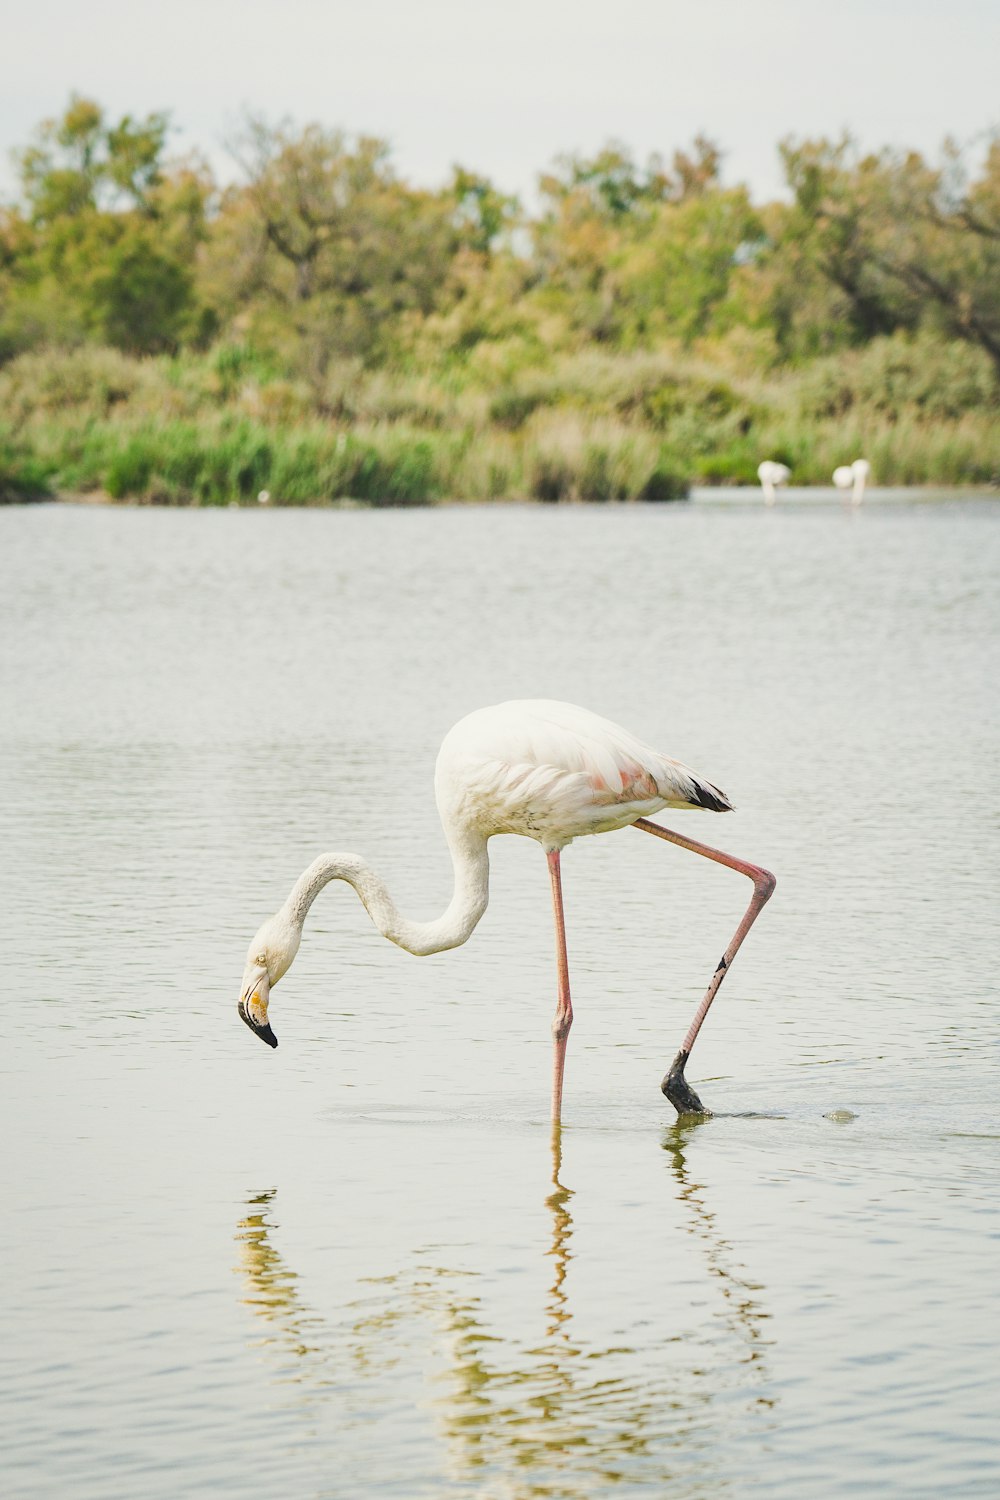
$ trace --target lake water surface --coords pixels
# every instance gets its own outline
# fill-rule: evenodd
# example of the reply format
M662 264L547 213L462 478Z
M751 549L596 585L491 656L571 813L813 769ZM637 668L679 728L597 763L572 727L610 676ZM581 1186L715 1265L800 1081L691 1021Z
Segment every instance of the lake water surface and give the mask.
M444 1497L995 1496L1000 1493L1000 1011L996 965L1000 739L1000 503L956 500L923 504L444 509L393 512L0 508L3 1002L0 1103L4 1314L0 1358L0 1480L10 1497ZM491 908L467 947L419 961L382 940L347 886L331 885L313 907L299 959L271 1000L277 1052L251 1038L234 1010L247 941L319 851L364 852L416 917L444 908L451 873L431 794L441 735L470 708L515 696L566 697L621 721L728 790L735 815L664 814L661 821L775 869L779 887L733 966L687 1069L715 1117L679 1126L657 1086L750 892L738 875L630 830L573 844L563 862L575 1004L561 1139L546 1122L555 980L547 872L537 845L496 840Z

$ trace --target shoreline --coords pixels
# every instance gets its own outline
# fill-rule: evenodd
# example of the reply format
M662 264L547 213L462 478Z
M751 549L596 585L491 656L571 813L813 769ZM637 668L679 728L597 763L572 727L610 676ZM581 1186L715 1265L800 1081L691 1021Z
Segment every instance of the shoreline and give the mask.
M1000 501L1000 486L935 484L900 486L868 486L863 500L857 507L833 486L788 486L771 506L766 504L759 485L742 485L692 485L688 494L669 500L616 500L598 501L568 498L550 502L527 496L491 499L450 497L420 501L372 501L346 497L289 502L269 499L265 504L251 498L216 502L190 502L165 499L116 498L104 491L70 491L34 496L0 497L0 508L51 506L55 505L136 510L156 509L214 511L392 510L519 507L528 509L669 508L677 504L756 505L776 511L790 506L835 505L847 511L863 510L866 506L916 502L930 504L973 500Z

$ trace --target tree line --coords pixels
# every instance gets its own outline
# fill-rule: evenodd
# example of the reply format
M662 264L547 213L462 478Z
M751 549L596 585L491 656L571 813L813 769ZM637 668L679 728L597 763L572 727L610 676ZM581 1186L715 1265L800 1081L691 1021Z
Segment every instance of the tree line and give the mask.
M899 332L974 345L1000 377L1000 137L974 157L947 143L937 164L912 151L862 152L850 138L785 141L779 146L788 199L756 204L745 186L723 183L721 148L703 136L668 157L640 160L614 141L592 156L567 153L538 178L538 207L531 211L472 168L456 166L445 186L433 190L409 185L395 170L387 142L313 124L300 128L249 117L232 147L240 177L220 187L202 159L169 156L170 118L163 112L114 120L95 101L75 96L60 117L45 121L16 156L20 193L0 208L0 365L28 352L99 344L141 357L204 350L230 341L251 347L281 370L321 386L339 361L363 368L458 368L487 344L501 381L555 349L622 353L748 341L758 362L792 367Z

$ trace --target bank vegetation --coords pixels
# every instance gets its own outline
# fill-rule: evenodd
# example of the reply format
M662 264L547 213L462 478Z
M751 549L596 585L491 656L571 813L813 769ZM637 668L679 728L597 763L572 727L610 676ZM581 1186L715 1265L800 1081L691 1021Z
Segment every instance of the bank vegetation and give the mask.
M239 180L221 188L200 159L171 159L166 114L110 121L96 103L78 97L19 154L20 197L0 209L0 492L7 500L62 492L177 503L319 503L345 498L381 505L445 499L664 500L684 493L690 483L750 483L763 456L787 462L797 483L828 483L832 468L864 452L879 483L996 484L1000 472L1000 141L970 155L947 145L935 164L912 152L861 153L849 139L783 142L787 199L762 204L723 180L721 151L708 139L641 164L619 143L591 157L564 156L542 175L533 213L466 166L433 192L402 181L383 142L311 125L300 129L249 118L233 148Z

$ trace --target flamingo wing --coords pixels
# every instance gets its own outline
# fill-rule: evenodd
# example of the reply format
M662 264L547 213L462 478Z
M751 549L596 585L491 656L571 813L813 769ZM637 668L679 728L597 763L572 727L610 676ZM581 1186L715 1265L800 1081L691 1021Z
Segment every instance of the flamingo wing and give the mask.
M439 800L455 813L495 832L519 832L554 843L565 843L577 835L619 827L666 806L698 806L727 811L730 805L724 794L682 764L647 745L620 726L576 706L551 700L520 700L475 712L455 726L442 745L437 778Z

